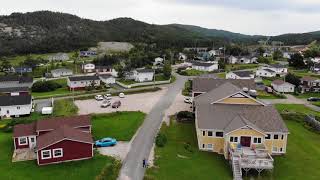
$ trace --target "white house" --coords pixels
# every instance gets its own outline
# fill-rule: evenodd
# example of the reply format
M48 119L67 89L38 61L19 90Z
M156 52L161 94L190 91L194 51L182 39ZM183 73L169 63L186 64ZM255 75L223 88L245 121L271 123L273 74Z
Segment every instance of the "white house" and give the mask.
M13 76L7 75L5 76L0 76L0 88L18 87L26 87L31 88L33 84L33 79L32 77L22 76Z
M238 58L234 56L229 56L228 59L229 64L236 64L238 62Z
M152 81L154 77L154 70L150 69L137 69L133 71L133 76L135 81L138 82L145 82Z
M274 71L270 69L266 68L261 68L256 71L256 76L259 77L276 77L277 73Z
M72 70L64 68L59 69L51 70L52 77L56 78L59 77L65 76L69 76L73 75L73 74Z
M69 55L66 53L58 53L53 55L52 55L48 57L48 60L51 61L68 61L69 59Z
M0 96L0 117L12 117L10 116L18 117L22 115L28 115L31 113L32 109L32 99L31 95L24 95L20 96Z
M283 52L283 58L290 59L291 57L291 53L287 52Z
M187 60L187 56L185 54L181 53L179 53L179 60L184 61L186 61Z
M82 67L82 71L85 73L94 73L95 71L95 65L91 63L87 63L89 64L83 64Z
M158 57L154 59L154 61L153 65L160 65L164 63L164 59L160 57Z
M311 58L311 61L315 63L319 63L320 61L320 57L313 57L315 58Z
M201 71L206 71L210 72L216 70L218 70L218 63L216 62L204 62L196 61L192 61L192 69L198 70Z
M272 53L270 52L264 52L263 55L263 57L271 57L272 55Z
M271 64L273 65L269 65L268 69L270 69L276 72L276 74L280 75L284 75L288 73L288 69L285 65L279 64Z
M99 76L100 80L106 84L115 84L116 83L116 79L110 74L104 74Z
M313 65L315 66L310 67L310 70L314 72L315 73L319 73L320 71L320 64L318 63L316 64Z
M208 51L208 52L211 57L214 56L219 56L220 55L220 51L218 50L212 50Z
M249 71L232 71L234 72L230 72L226 74L226 79L254 79L254 75L253 72Z
M271 84L272 88L276 91L280 93L289 93L294 92L295 87L296 86L290 83L286 82L285 82L281 80L274 80Z
M67 83L70 90L75 89L73 90L83 89L87 87L92 86L92 85L98 87L96 86L100 86L101 81L99 77L97 76L75 76L71 77L68 77Z

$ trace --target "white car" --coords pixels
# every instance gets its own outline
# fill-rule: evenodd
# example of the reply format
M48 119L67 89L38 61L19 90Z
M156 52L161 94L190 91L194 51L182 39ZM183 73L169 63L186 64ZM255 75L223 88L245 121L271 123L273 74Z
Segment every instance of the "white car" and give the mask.
M96 95L95 98L97 101L101 101L104 100L104 99L102 95Z
M184 100L185 103L192 104L192 98L190 97L186 97Z
M124 93L119 93L119 97L122 98L126 97L125 96Z
M111 94L105 94L104 97L104 99L109 100L111 100L112 99Z
M103 103L101 105L102 108L106 108L110 106L111 106L111 102L109 101L103 101Z

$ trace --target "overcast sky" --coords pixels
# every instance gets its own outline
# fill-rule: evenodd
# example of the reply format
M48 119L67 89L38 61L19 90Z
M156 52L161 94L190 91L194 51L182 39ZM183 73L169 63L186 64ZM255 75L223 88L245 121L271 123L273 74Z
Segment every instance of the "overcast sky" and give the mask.
M0 15L8 15L14 12L29 12L41 10L47 10L56 11L74 14L84 18L99 20L107 20L120 17L129 17L150 23L159 24L166 24L175 23L195 25L215 29L220 29L247 34L277 35L284 33L291 33L306 32L320 30L320 0L1 0Z

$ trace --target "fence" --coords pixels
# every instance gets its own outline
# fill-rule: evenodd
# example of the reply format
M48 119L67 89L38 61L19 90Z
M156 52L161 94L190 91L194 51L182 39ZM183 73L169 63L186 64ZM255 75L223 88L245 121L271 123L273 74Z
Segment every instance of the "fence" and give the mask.
M123 87L127 89L134 88L134 87L147 86L155 85L168 84L171 82L171 79L164 81L158 81L152 82L154 81L146 82L138 83L127 85L122 83L118 81L116 81L116 85L117 83L118 85Z
M312 126L315 130L320 131L320 122L316 120L316 117L311 115L307 115L305 119L305 123L306 122Z

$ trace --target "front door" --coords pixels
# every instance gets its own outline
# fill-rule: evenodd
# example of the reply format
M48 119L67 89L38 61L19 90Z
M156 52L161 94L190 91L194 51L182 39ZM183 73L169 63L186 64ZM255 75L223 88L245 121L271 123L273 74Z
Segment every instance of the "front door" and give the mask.
M29 137L29 148L32 149L36 147L36 138L34 137Z
M241 136L241 141L240 139L241 146L248 147L250 147L251 143L251 137Z

